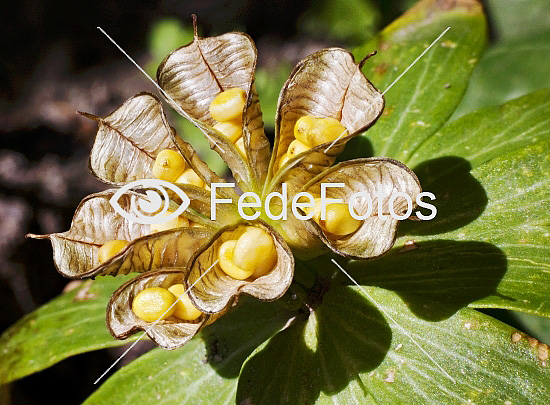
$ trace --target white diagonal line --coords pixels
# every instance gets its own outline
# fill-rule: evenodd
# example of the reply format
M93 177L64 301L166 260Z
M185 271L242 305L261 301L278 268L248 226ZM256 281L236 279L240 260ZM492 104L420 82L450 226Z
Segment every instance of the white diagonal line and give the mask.
M425 354L435 365L438 368L443 372L446 377L450 379L454 384L456 381L430 356L408 332L387 312L375 301L365 289L354 280L350 274L346 272L340 264L333 259L330 260L354 283L377 308L379 310L397 326L399 330L411 340L413 344L419 348L423 354Z
M121 354L112 364L94 383L94 385L96 384L129 352L147 333L153 329L162 318L169 310L173 308L183 295L187 294L190 289L210 271L218 262L217 259L192 285L188 287L188 288L168 309L148 328L145 331L136 341L132 343L132 345Z
M411 68L436 44L451 27L447 27L418 57L388 86L383 92L378 94L372 101L368 108L365 112L365 114L370 111L375 103L380 99L401 79L408 71ZM345 134L347 130L345 130L325 149L324 153L327 153L328 150ZM352 126L360 120L356 119L350 126Z
M188 120L192 123L194 122L191 118L175 101L172 97L161 88L155 80L151 78L139 64L111 37L100 27L98 25L97 29L102 33L124 54L128 60L136 66L139 71L145 75L147 79L153 83L153 84L164 97L172 103L172 107L179 113ZM217 146L221 149L220 145L207 134L201 131L214 145L213 147Z

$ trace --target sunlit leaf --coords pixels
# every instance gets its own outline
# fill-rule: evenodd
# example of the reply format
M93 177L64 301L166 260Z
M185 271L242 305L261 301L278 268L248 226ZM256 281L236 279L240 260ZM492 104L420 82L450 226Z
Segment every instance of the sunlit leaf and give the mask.
M242 367L237 394L237 403L268 403L272 402L389 404L402 403L412 404L439 403L544 403L550 392L550 370L540 358L539 344L532 346L527 339L512 328L474 310L464 308L450 318L437 322L425 321L409 311L407 299L402 300L395 294L381 289L367 288L368 294L384 312L380 312L363 292L356 288L335 288L326 293L320 305L305 321L299 321L258 348ZM424 349L424 353L412 342L411 338ZM390 318L399 323L399 328Z
M550 87L550 64L542 62L550 58L550 25L547 32L534 37L530 37L509 43L498 43L489 48L476 67L472 75L467 92L451 118L454 119L482 107L497 105L537 90Z
M136 401L147 401L178 405L189 403L220 404L234 401L238 377L241 365L257 346L270 337L284 326L291 314L276 303L264 303L249 299L243 299L244 303L202 331L204 342L195 338L185 346L174 351L155 349L139 358L120 370L105 382L84 404L126 403Z
M512 309L550 317L548 271L550 264L550 226L547 214L550 208L550 141L539 142L497 157L473 169L469 175L469 165L456 164L456 158L440 158L425 162L415 169L425 190L431 191L438 197L432 203L438 207L438 215L431 221L408 224L401 229L406 234L395 244L400 245L408 239L415 240L421 250L423 241L442 239L487 243L493 245L505 254L506 262L501 261L491 253L483 257L495 266L493 275L499 282L495 293L471 304L477 307L492 307ZM530 136L538 137L534 131L525 138L525 142L531 142ZM530 130L524 126L517 129L519 134ZM457 263L464 261L457 256ZM541 131L547 129L541 124Z
M451 27L437 44L426 53L385 95L386 107L376 125L363 135L364 139L359 139L350 143L344 155L346 157L385 156L404 161L414 152L423 141L438 130L448 119L460 101L467 86L470 75L478 60L486 42L486 23L480 3L475 0L451 1L423 0L383 30L378 36L355 52L358 58L378 49L378 54L367 61L363 70L376 87L382 91L387 90L390 85L446 28Z
M0 340L0 384L15 380L46 368L66 358L77 354L99 349L123 345L128 342L118 341L111 336L105 326L105 311L109 298L115 289L129 277L113 278L105 278L101 277L93 281L87 281L78 289L61 295L37 310L25 316L1 335Z

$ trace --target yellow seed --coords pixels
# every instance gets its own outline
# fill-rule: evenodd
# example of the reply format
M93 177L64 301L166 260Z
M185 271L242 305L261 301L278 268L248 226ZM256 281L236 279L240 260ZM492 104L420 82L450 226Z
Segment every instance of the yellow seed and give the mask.
M291 156L288 155L288 153L285 153L280 159L278 164L280 169L281 168L291 159Z
M185 161L181 155L177 152L169 149L163 149L156 157L153 168L153 176L158 179L166 181L173 182L185 171Z
M98 254L98 259L101 264L105 262L120 252L129 245L129 242L125 240L111 240L102 245L99 249Z
M302 116L296 123L294 129L294 135L296 139L309 146L313 147L324 143L331 142L339 138L345 137L348 134L346 129L336 118L322 118L311 116Z
M185 291L185 287L181 284L175 284L168 288L168 289L178 300L175 305L175 310L173 315L183 320L188 320L190 321L199 318L202 312L195 307L192 303L189 297Z
M347 204L341 203L327 204L326 209L326 219L322 221L321 216L322 208L320 199L315 199L315 205L313 208L309 208L308 211L312 209L314 210L314 214L313 218L326 232L340 236L347 235L356 231L362 223L362 221L352 217L349 211Z
M244 137L241 137L235 144L236 148L239 152L245 161L247 160L247 157L244 144Z
M242 116L246 100L246 94L244 90L240 88L232 88L218 94L210 104L210 113L212 118L217 121L222 122L240 119Z
M175 183L184 184L188 184L193 185L200 188L203 188L205 184L202 180L197 174L195 174L197 173L190 168L186 170L175 180Z
M277 261L277 251L273 239L269 233L262 229L255 227L247 227L246 231L238 238L233 251L233 263L238 267L246 271L253 272L252 276L256 278L266 274L273 269Z
M214 125L214 129L215 129L222 133L231 143L235 143L242 135L242 123L239 121L229 121L227 122L220 122Z
M287 155L290 157L288 158L293 157L297 155L310 149L310 148L312 148L307 145L296 139L295 140L291 142L288 148L287 153Z
M177 216L177 217L170 219L165 222L157 224L150 224L150 233L160 232L168 230L183 227L189 227L189 221L186 217ZM167 217L171 215L173 211L168 210L165 216Z
M229 240L221 244L218 251L218 256L219 264L222 270L229 276L236 279L240 280L244 280L250 277L254 272L253 268L251 272L240 268L234 264L233 258L233 254L234 248L237 242L236 240Z
M176 298L171 292L164 288L158 287L151 287L143 290L138 294L135 297L132 304L132 310L137 317L147 322L153 322L162 319L166 319L174 313L175 309L174 303Z

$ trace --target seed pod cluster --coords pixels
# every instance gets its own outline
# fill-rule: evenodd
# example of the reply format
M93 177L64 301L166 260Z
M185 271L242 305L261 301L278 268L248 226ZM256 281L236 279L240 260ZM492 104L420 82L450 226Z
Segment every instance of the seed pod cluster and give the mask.
M376 189L404 191L413 201L421 190L416 176L401 163L385 158L359 159L334 165L335 159L350 139L369 128L380 115L384 106L382 94L367 80L351 53L339 48L321 50L303 59L295 68L281 91L275 121L275 143L272 151L264 130L262 115L254 82L257 52L253 42L246 34L234 32L215 37L199 38L196 29L194 40L166 57L157 70L157 81L171 105L201 131L227 164L241 192L254 192L262 200L286 183L289 199L303 191L318 199L321 195L320 183L344 183L346 187L329 191L326 197L340 199L345 203L328 204L324 220L317 199L308 211L314 220L299 220L292 215L286 220L260 219L245 222L238 207L239 195L231 188L217 188L213 197L207 184L224 182L168 124L160 100L150 93L139 93L105 118L84 114L100 124L89 163L93 173L101 180L115 188L86 198L77 209L69 232L35 237L51 239L56 265L62 274L74 278L140 273L113 293L107 309L107 326L116 339L124 339L139 330L146 330L150 338L163 348L172 349L182 346L206 325L223 316L242 293L267 302L283 297L293 282L295 256L304 259L313 258L330 249L341 255L354 258L378 257L392 247L398 220L369 216L364 205L356 207L361 220L353 218L347 208L348 199L357 191L375 195ZM174 183L189 196L189 208L179 216L171 218L179 198L168 192L167 211L170 219L161 224L138 224L127 219L110 204L110 198L136 180L152 178ZM143 201L146 196L130 187L118 203L122 211L131 213L133 201ZM211 197L224 198L227 202L218 204L216 219L211 219ZM373 205L380 203L383 214L387 213L388 199L381 196ZM404 210L404 202L397 200L396 210Z

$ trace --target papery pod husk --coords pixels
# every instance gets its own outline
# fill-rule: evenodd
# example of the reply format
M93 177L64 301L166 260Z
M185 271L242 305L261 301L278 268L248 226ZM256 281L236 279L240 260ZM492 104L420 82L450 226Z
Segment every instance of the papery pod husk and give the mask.
M243 33L233 32L214 37L200 38L197 34L195 24L195 36L193 42L174 51L166 57L157 70L157 81L168 97L168 101L173 107L202 131L210 142L212 148L216 150L228 165L240 187L244 190L258 189L263 183L266 176L270 155L269 141L265 135L260 106L253 82L257 56L256 48L251 38ZM222 91L237 87L246 91L248 101L243 112L243 134L248 156L248 160L244 160L233 144L217 131L213 129L215 122L210 116L209 107L213 99Z
M110 275L115 276L134 272L141 273L154 271L164 267L179 267L186 266L193 255L200 247L210 239L215 232L215 229L204 227L182 227L155 233L133 240L125 249L105 262L86 273L82 277L93 277L99 275Z
M236 297L242 293L249 295L264 301L273 301L283 296L292 282L294 271L294 256L282 237L269 226L261 221L254 221L247 224L243 223L223 228L216 235L195 254L189 263L189 274L185 281L187 288L191 287L188 294L198 309L206 313L216 313L221 311ZM246 226L254 226L262 228L271 235L275 243L278 259L273 269L265 275L255 279L237 280L226 275L216 262L218 258L218 250L222 243L228 240L237 239L245 230Z
M287 218L279 221L274 221L273 226L278 233L280 233L291 249L294 255L301 260L308 260L327 252L328 248L319 237L318 232L314 224L306 220L301 220L295 217L289 205Z
M83 278L98 265L98 249L105 243L111 240L126 240L130 241L146 235L149 231L149 226L128 221L114 210L108 200L118 191L114 189L90 195L83 199L76 210L69 230L65 232L42 235L28 234L29 237L41 239L48 238L52 243L54 262L59 273L70 278ZM143 195L129 191L118 200L120 206L124 211L129 211L131 196L133 195L142 197Z
M343 149L347 141L374 124L383 111L385 99L363 74L360 68L361 64L357 65L352 54L340 48L328 48L312 54L305 58L296 66L283 87L279 97L276 120L276 133L274 149L270 164L270 175L276 177L270 182L269 190L278 190L282 182L287 182L291 196L308 181L332 165ZM297 120L306 115L337 118L346 128L349 135L343 136L334 143L328 142L306 151L292 159L277 173L279 161L287 151L290 144L294 139L294 127Z
M344 183L346 187L340 188L330 187L326 189L327 198L340 198L347 204L350 196L357 192L366 191L372 198L372 208L371 215L365 219L357 230L349 235L341 236L334 235L326 232L312 220L310 221L316 229L319 236L329 248L340 255L350 258L362 259L378 257L388 251L394 244L399 221L391 216L388 202L393 192L402 192L411 196L413 213L417 206L416 198L422 191L419 181L415 174L403 164L391 158L365 158L346 161L332 167L305 185L302 191L308 192L315 198L319 198L321 194L320 188L322 183ZM394 211L396 215L402 216L407 210L407 200L403 197L397 197L394 202ZM374 194L379 190L384 190L384 198L382 204L382 219L378 217L378 197ZM356 206L357 215L364 215L367 211L367 202Z
M163 269L150 273L143 274L127 282L117 289L111 297L107 307L107 325L110 332L116 339L122 340L141 330L146 331L147 335L159 346L165 349L172 350L182 346L200 331L204 326L213 322L226 312L224 311L214 315L208 314L203 314L195 321L186 321L173 316L155 323L153 328L153 322L146 322L137 317L132 310L132 304L135 296L145 288L154 287L160 287L167 288L175 284L182 284L186 271L186 267L175 268Z
M143 92L132 97L105 118L99 117L86 113L81 114L98 122L99 126L89 160L89 167L93 174L102 181L114 185L122 185L136 180L153 177L152 170L154 162L159 152L164 149L177 149L172 139L172 129L168 124L159 99L151 93Z

